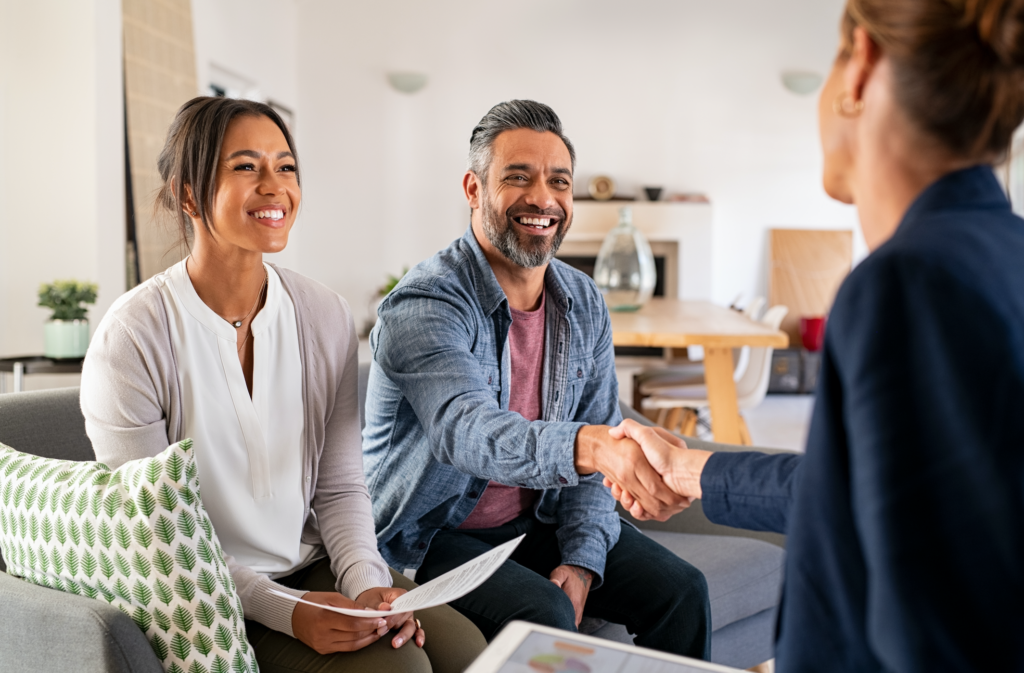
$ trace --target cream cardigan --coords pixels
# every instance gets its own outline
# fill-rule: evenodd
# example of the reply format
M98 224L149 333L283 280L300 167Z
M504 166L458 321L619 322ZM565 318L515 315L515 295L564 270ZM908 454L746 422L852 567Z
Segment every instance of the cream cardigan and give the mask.
M323 285L288 270L274 267L294 304L302 365L303 406L305 415L303 475L305 505L308 511L301 542L326 547L339 592L353 599L368 588L392 585L388 569L377 549L369 496L364 482L357 391L357 344L351 312L345 300ZM180 378L165 307L153 278L117 300L97 327L82 369L81 405L97 460L113 468L129 460L156 455L170 444L183 439ZM269 593L274 589L301 596L228 557L227 561L240 595L246 617L292 636L293 601Z

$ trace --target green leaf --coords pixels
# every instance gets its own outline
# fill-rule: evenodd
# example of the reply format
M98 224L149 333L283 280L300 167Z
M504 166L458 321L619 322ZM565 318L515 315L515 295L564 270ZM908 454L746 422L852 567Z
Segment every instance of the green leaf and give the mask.
M103 596L108 603L113 603L115 596L102 582L97 582L97 589Z
M194 537L196 530L196 522L191 513L186 510L182 510L179 514L177 522L178 530L186 537L190 539Z
M193 491L187 486L183 486L179 491L179 495L182 501L184 501L187 505L192 506L196 503L196 497Z
M166 660L169 654L169 650L167 644L158 634L154 634L151 639L150 642L153 649L158 658L162 661Z
M193 625L193 617L190 611L183 606L179 605L174 608L172 615L172 620L175 626L182 631L187 632L191 630Z
M177 663L172 662L168 669L164 673L186 673L182 668L177 665Z
M87 578L91 579L97 570L97 561L90 551L86 550L82 555L81 566L83 574L85 574Z
M201 600L198 605L195 611L195 616L197 621L206 628L210 628L216 618L216 614L213 606L206 602Z
M190 482L195 481L197 477L197 473L198 469L195 461L191 461L187 464L186 471L186 479Z
M57 539L61 545L65 544L67 540L67 534L65 526L63 521L59 516L56 521L55 531L55 535Z
M36 503L36 508L41 511L46 507L47 502L49 498L49 486L45 484L37 496Z
M87 584L83 582L81 585L83 595L87 597L92 599L96 599L98 595L98 592L96 588Z
M143 578L148 579L151 573L151 567L149 562L140 552L136 551L132 558L132 566L139 575L142 575Z
M89 495L88 491L82 490L75 503L75 510L78 516L82 516L88 508L89 502Z
M216 590L217 584L216 578L210 570L203 568L198 575L196 583L200 590L212 597Z
M30 473L34 468L37 463L36 462L37 459L34 457L24 463L18 470L16 474L16 479L21 479Z
M11 523L7 516L5 509L0 508L0 533L11 534Z
M213 528L212 523L208 517L202 516L200 519L200 524L203 529L205 536L207 540L211 540L213 536Z
M56 547L51 550L50 561L56 575L60 575L63 571L63 560L60 554L60 550Z
M119 571L123 576L128 577L131 575L131 568L127 559L119 553L115 553L115 563Z
M32 546L29 546L27 551L28 553L28 567L33 568L37 567L37 557L35 552Z
M4 472L5 476L9 476L29 459L23 454L21 457L17 458L11 462L4 468Z
M152 623L152 615L145 609L141 607L137 607L132 616L132 618L140 629L144 632L148 631Z
M79 559L74 547L70 547L66 552L64 556L65 564L69 574L73 576L78 574Z
M5 507L9 507L11 504L13 493L13 481L10 481L4 486L2 494L3 503Z
M73 580L69 578L63 578L64 586L64 592L71 593L77 595L81 595L81 589L77 583Z
M158 490L157 499L161 507L168 512L172 512L178 504L178 495L168 484L162 483Z
M102 486L107 484L111 480L111 475L109 471L97 471L93 476L91 480L91 485L96 486ZM100 464L97 463L98 468Z
M193 639L193 644L200 653L205 656L211 652L214 646L212 639L208 635L202 631L199 631ZM189 669L189 673L193 673L193 667L197 665L197 662ZM201 670L205 673L207 673L207 669L203 668Z
M131 543L131 533L123 521L118 521L115 527L114 536L119 546L123 549L127 550Z
M175 581L174 585L175 591L183 600L190 602L195 599L196 591L195 583L190 579L184 575L179 575Z
M49 573L49 558L45 548L41 547L40 549L38 561L39 569L44 573Z
M180 441L178 445L182 451L187 453L190 452L193 446L193 441L190 437Z
M190 572L193 570L196 564L196 557L195 552L184 544L179 544L176 550L175 557L176 560L179 565L185 568Z
M148 607L153 598L153 592L147 585L140 580L136 580L132 592L135 599L144 606ZM143 627L145 631L149 627Z
M215 602L217 613L225 620L233 620L235 616L235 613L230 601L226 594L222 594L217 597Z
M132 487L136 489L139 487L143 474L141 469L137 469L131 474L131 479Z
M157 502L151 491L143 486L136 498L139 509L144 515L148 517L152 515L156 508Z
M82 524L82 535L85 542L88 547L95 547L96 540L95 529L93 524L90 519L85 519Z
M144 470L146 480L153 486L159 478L162 471L162 466L160 462L154 459L150 459L145 465Z
M134 500L129 498L124 500L123 506L123 510L125 515L129 520L135 517L138 513L138 509L136 505Z
M73 543L77 546L81 544L81 537L80 530L74 519L69 519L67 529L68 527L68 535Z
M166 545L170 546L175 538L176 534L174 523L167 517L160 515L157 520L154 526L154 531L157 538Z
M149 548L153 541L153 533L148 526L148 522L144 520L140 520L134 528L133 532L136 543L143 547L145 550Z
M51 492L48 505L49 510L56 514L58 510L59 504L59 499L61 491L60 488L55 487Z
M18 517L18 529L17 534L22 538L26 538L28 531L28 522L24 512L19 512Z
M38 491L38 484L33 483L31 487L28 490L24 498L26 509L30 509L34 506Z
M224 625L222 624L217 626L215 632L214 639L217 645L221 650L226 652L231 649L233 642L233 638L230 630Z
M39 526L38 521L35 514L31 514L29 520L29 533L32 540L38 540L39 536Z
M200 537L198 542L197 549L198 556L204 563L213 565L215 562L215 558L213 549L206 540Z
M214 660L211 665L211 673L230 673L229 665L227 661L218 655L215 655Z
M101 521L98 530L98 537L100 542L106 549L110 549L113 542L113 536L110 528L105 521Z
M92 493L90 501L90 511L95 519L98 517L102 508L103 496L103 490L97 490Z
M131 593L129 588L122 578L118 578L115 582L113 589L116 595L123 599L127 603L131 603Z
M99 552L99 565L101 573L109 580L114 573L115 569L110 559L103 552Z
M60 500L60 505L61 511L65 514L69 513L73 505L74 493L70 491L64 493Z
M232 663L232 669L233 673L250 673L249 668L242 656L241 651L236 650Z
M186 673L209 673L208 669L199 662L194 660ZM197 634L197 640L201 635L207 641L209 641L209 637L204 634ZM202 652L204 656L208 654L209 650ZM199 650L199 645L194 640L194 643ZM212 650L212 641L210 644Z
M109 518L113 518L117 513L120 508L122 500L121 492L118 490L111 490L105 498L103 504L103 510Z
M171 625L170 619L167 615L157 608L154 608L153 613L154 619L157 627L166 632L170 629Z
M169 576L173 570L174 564L172 557L162 550L158 549L155 553L153 559L153 566L159 573L165 576Z
M167 457L164 466L165 473L170 480L176 482L180 482L184 465L184 460L180 454L172 451Z
M18 508L23 500L25 493L25 482L19 482L14 491L13 507Z
M154 591L157 598L161 602L168 606L173 599L173 594L171 588L167 584L156 578L154 585Z

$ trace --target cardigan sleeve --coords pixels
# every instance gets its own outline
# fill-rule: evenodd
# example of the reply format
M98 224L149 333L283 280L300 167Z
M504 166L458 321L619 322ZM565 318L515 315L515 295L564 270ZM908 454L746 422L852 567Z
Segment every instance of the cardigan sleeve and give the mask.
M390 572L378 550L369 494L364 480L358 398L358 348L353 319L344 298L333 295L342 307L345 337L335 336L335 340L344 350L344 363L334 396L334 403L324 429L324 443L320 456L311 506L316 515L321 537L330 557L339 592L353 600L361 593L373 587L390 587L392 583Z

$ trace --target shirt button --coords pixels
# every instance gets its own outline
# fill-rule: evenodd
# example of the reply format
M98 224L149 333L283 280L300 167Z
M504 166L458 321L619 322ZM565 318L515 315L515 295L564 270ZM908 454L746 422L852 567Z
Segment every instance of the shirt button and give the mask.
M492 377L489 377L488 380L488 385L491 385L492 383Z
M422 542L417 545L418 547L418 549L422 550L426 548L427 546L428 545L424 542Z
M567 484L568 482L565 477L559 476L559 482L563 484Z
M477 491L470 491L467 495L471 498L476 498L478 495Z
M306 476L305 479L306 483L310 483L311 482L311 478L310 476Z
M577 377L580 378L582 378L583 374L582 369L578 369L577 373Z

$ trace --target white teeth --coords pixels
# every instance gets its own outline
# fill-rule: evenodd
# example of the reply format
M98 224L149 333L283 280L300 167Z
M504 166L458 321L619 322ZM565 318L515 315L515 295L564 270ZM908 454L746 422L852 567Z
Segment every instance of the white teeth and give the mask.
M521 223L525 225L531 225L536 227L534 228L544 228L550 225L551 220L546 218L539 218L521 217Z
M284 217L284 212L281 210L261 210L252 212L252 216L257 219L266 219L279 220Z

